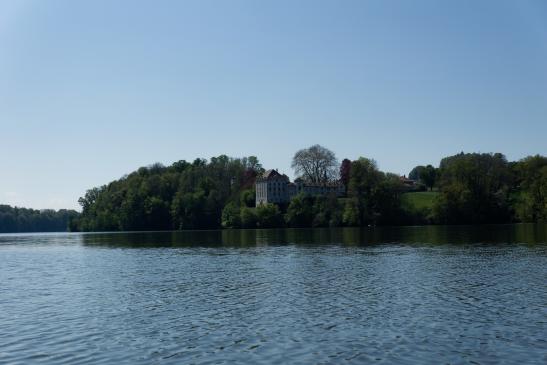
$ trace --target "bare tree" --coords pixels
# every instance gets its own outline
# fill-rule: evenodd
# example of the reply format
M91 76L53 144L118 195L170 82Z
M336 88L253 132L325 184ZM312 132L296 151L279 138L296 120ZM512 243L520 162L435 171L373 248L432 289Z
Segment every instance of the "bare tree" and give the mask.
M300 176L305 180L312 183L325 183L335 179L338 174L337 168L338 164L335 154L325 147L318 145L314 145L308 148L302 149L296 152L293 158L291 166L295 171L296 175Z

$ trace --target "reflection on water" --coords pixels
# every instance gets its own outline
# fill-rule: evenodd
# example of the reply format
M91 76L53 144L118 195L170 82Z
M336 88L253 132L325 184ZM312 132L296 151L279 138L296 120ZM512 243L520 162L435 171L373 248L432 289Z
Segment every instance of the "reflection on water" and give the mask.
M175 247L198 246L213 246L241 247L269 245L304 244L337 244L351 246L360 246L395 243L402 244L434 245L453 244L539 244L547 242L547 224L521 224L519 225L452 226L391 227L355 228L283 229L248 230L230 230L167 232L145 232L105 234L91 234L82 236L82 242L87 245L97 245L139 247Z
M179 364L194 363L318 363L528 363L545 364L547 358L547 224L467 227L414 227L354 229L273 230L92 234L0 235L0 364L61 363Z

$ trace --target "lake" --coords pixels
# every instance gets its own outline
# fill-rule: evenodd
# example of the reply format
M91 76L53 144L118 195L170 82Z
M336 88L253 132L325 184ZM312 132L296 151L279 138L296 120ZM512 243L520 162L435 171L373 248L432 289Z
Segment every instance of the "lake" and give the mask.
M209 364L279 364L400 363L409 364L472 363L489 364L510 363L547 364L547 225L391 227L356 229L309 229L139 233L45 234L0 234L0 364Z

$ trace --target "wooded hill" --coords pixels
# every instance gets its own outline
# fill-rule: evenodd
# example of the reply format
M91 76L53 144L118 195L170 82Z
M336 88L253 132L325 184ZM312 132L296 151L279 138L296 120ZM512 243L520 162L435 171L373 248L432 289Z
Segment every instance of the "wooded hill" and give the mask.
M321 164L331 170L321 176L340 179L347 187L347 197L296 195L287 206L266 205L255 208L254 181L264 170L256 157L233 158L223 155L206 160L197 158L194 162L178 161L169 166L157 164L142 168L109 184L89 190L79 201L83 210L80 217L72 221L71 229L88 231L147 230L290 227L351 226L417 224L469 224L547 221L547 157L534 156L515 162L508 162L503 154L462 153L442 159L438 167L418 165L410 174L423 184L438 193L428 198L429 204L408 204L409 199L402 199L405 190L398 175L381 172L373 160L361 157L353 161L346 159L339 165L332 152L328 150L330 162Z

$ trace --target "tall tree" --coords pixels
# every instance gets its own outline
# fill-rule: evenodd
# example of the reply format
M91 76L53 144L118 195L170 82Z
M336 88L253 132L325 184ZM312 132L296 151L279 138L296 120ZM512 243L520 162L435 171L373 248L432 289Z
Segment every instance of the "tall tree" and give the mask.
M431 165L428 165L421 171L419 179L428 189L432 190L434 185L435 185L437 173L436 169Z
M435 184L437 179L437 170L431 165L424 166L420 165L413 168L408 175L410 179L414 180L419 181L431 190Z
M351 161L347 158L342 161L340 168L340 179L341 181L344 185L346 193L347 193L349 183L350 179L351 167Z
M515 208L517 217L520 221L527 222L547 221L547 157L537 155L527 157L517 162L513 166L513 170L516 176L516 181Z
M416 180L416 181L420 180L423 173L425 169L425 166L420 165L413 168L408 175L409 179Z
M320 145L314 145L308 148L302 149L296 152L293 158L291 166L295 171L296 175L300 176L305 180L312 183L325 183L336 178L337 173L336 169L338 164L334 152Z
M383 173L378 170L376 162L372 159L361 157L357 160L352 162L349 186L349 195L358 205L359 216L358 221L362 224L367 224L373 222L375 219L374 202L374 197L378 186L384 177ZM356 208L353 206L346 207L352 211Z
M480 154L476 153L466 154L460 154L445 158L440 162L440 185L441 193L434 207L434 213L438 221L444 223L502 223L510 221L509 190L511 183L511 175L508 163L504 155L499 153L493 154Z

